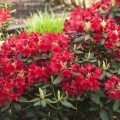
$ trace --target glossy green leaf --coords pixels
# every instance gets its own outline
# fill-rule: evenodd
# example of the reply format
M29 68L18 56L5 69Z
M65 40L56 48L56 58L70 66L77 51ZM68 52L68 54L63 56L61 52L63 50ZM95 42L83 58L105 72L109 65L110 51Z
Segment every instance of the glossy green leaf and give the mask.
M40 106L41 105L40 101L38 101L34 103L34 106Z
M118 74L120 75L120 67L118 70Z
M46 101L45 100L41 100L41 103L42 107L46 107Z
M46 98L48 99L44 99L48 102L51 103L57 103L57 101L53 101L53 100Z
M34 99L33 99L27 102L33 102L40 101L40 98L36 98Z
M97 94L92 93L90 96L90 98L94 103L99 104L100 102L100 96Z
M77 107L73 107L75 106L70 103L71 102L65 101L61 101L61 104L66 107L69 108L77 109L75 108Z
M83 52L84 51L76 50L75 53L78 54L82 54Z
M98 107L94 106L92 107L90 107L89 110L91 111L95 111L99 109Z
M86 34L85 36L85 40L87 40L91 38L90 34Z
M109 115L107 111L103 109L104 110L99 111L101 112L99 113L102 120L110 120L109 117Z
M59 75L58 76L54 81L53 84L56 85L62 82L63 78Z
M24 97L21 96L19 99L19 102L28 102L28 100Z
M114 111L118 110L118 109L120 106L120 99L117 100L116 99L113 105L113 109Z
M14 103L13 108L15 111L19 112L21 109L21 105L17 103Z
M8 105L4 106L2 106L0 111L2 112L8 109L10 105L9 103Z
M81 37L75 39L74 42L77 43L81 42L81 41L85 40L85 36L81 36Z

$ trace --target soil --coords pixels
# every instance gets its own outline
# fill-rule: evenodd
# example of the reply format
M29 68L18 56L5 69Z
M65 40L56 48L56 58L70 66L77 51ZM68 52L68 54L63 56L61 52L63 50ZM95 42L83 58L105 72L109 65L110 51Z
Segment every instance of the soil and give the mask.
M34 13L38 11L37 10L43 11L44 13L45 7L46 5L49 8L49 6L51 7L54 13L59 15L59 14L63 13L64 10L66 12L64 13L69 13L69 11L71 11L74 7L71 5L66 6L64 5L58 5L58 7L55 3L54 5L54 2L48 2L48 0L0 0L0 4L6 4L4 3L11 4L12 4L12 8L15 9L16 9L16 11L13 15L14 18L15 16L15 20L14 24L20 24L25 23L25 20L29 18L30 18L30 13ZM50 9L48 9L49 12Z

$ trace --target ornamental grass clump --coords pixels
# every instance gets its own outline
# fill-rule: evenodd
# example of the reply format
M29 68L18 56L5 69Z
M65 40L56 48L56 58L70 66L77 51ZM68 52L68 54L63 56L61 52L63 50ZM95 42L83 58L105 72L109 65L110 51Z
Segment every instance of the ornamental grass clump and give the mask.
M0 51L0 103L1 115L6 119L8 118L14 120L28 119L37 120L79 120L113 120L118 117L115 113L119 113L120 109L120 26L116 24L114 19L109 17L104 19L102 15L98 12L92 8L85 9L77 8L71 12L70 19L65 20L64 26L63 30L61 34L55 33L48 33L44 34L32 32L31 34L27 34L24 30L20 35L16 36L11 36L7 41L2 44Z
M39 11L35 14L32 14L31 17L27 22L27 28L25 30L29 33L33 32L31 31L38 32L39 32L43 34L48 33L56 32L57 33L61 33L64 26L64 22L65 18L63 15L59 17L60 16L55 16L55 14L53 13L49 13L47 12L43 13Z

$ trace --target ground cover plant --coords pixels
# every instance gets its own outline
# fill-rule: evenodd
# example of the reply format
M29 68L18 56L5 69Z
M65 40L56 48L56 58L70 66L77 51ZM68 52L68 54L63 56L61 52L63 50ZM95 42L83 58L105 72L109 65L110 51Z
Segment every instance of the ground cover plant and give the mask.
M62 33L45 33L47 34L37 33L33 32L29 34L25 31L22 31L20 35L16 36L11 36L7 41L2 44L0 51L0 114L4 119L11 120L27 119L28 120L112 120L119 119L115 113L120 113L120 27L118 23L117 25L116 19L109 17L111 16L106 17L95 9L93 7L85 9L81 8L77 8L72 11L69 19L65 19L64 26Z
M31 18L27 21L27 28L25 30L29 33L33 32L31 31L37 32L41 32L39 33L45 34L46 32L49 33L55 32L57 33L61 33L64 26L64 24L65 16L61 15L60 17L55 15L53 12L49 13L47 11L44 13L43 13L40 11L39 11L35 14L31 14Z

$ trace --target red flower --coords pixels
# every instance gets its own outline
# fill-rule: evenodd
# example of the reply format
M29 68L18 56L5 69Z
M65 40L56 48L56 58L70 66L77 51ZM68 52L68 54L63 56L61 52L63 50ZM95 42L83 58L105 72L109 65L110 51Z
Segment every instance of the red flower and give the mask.
M0 9L0 24L1 24L7 21L11 16L11 14L9 10L7 9L8 10Z
M119 99L120 97L120 77L117 77L113 75L111 75L108 81L104 82L105 89L107 92L109 98Z

